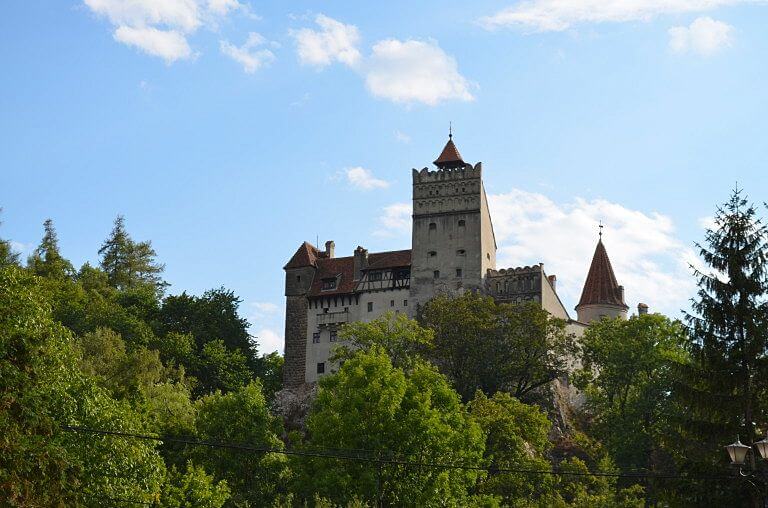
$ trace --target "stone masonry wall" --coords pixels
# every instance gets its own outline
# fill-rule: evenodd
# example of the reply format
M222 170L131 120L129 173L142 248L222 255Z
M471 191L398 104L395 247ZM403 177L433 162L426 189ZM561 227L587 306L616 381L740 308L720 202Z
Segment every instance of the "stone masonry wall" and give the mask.
M303 385L305 381L305 372L307 341L307 325L308 303L306 296L286 296L285 346L283 384L284 388L291 388Z

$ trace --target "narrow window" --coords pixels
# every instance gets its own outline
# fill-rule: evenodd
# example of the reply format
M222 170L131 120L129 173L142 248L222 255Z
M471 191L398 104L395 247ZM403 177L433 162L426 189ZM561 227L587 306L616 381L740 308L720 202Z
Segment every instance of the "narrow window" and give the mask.
M345 313L348 313L349 311L349 307L345 307L344 310Z
M457 268L456 271L456 276L457 278L461 278L462 276L462 270L461 268Z
M301 276L299 275L296 276L296 281L299 282L301 281Z
M429 224L429 231L436 230L437 224L433 222Z
M466 223L464 219L462 219L458 221L458 226L461 227L465 227L466 225Z
M486 254L488 260L490 260L490 255L488 252L487 255Z
M318 330L318 332L314 332L312 338L312 342L316 344L319 343L320 343L320 338L321 334Z
M433 273L433 277L434 279L438 279L440 277L440 273L439 270L435 270Z
M332 342L336 342L337 340L337 331L335 330L331 330L329 333L329 341Z
M373 302L368 302L367 305L367 310L368 312L372 312L373 310Z
M382 279L382 272L380 271L374 271L369 273L368 278L369 281L381 281Z
M408 303L408 301L406 298L403 302L403 306L406 307L407 307Z
M391 300L390 305L391 303L391 307L394 307L395 305L395 300Z
M317 374L324 374L325 372L325 364L324 362L320 362L318 363L317 364Z

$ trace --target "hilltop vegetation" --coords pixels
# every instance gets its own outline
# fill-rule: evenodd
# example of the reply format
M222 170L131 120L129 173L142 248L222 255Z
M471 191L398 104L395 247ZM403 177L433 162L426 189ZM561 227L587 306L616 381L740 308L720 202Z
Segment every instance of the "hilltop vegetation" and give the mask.
M566 333L564 324L532 304L506 305L474 294L435 298L413 319L391 314L370 323L349 324L341 333L349 347L337 349L338 371L323 377L303 428L289 432L270 407L281 384L281 356L259 356L234 292L218 287L201 295L171 294L162 277L163 269L150 243L133 241L121 216L98 252L100 265L75 268L60 251L53 221L45 221L42 242L24 264L7 241L0 240L0 500L8 506L251 506L550 506L575 507L694 506L748 503L750 493L728 478L723 447L739 433L746 443L768 430L766 231L754 209L737 192L721 207L700 251L708 269L694 272L700 288L683 322L658 315L635 316L626 321L606 320L592 326L578 343ZM585 402L566 435L555 434L547 402L553 382L567 378L584 393ZM581 358L581 369L570 373L565 357Z

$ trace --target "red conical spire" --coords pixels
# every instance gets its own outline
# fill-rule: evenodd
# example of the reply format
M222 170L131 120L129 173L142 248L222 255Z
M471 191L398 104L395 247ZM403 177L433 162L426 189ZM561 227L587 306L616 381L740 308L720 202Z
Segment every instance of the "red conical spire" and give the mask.
M619 286L613 270L606 250L602 242L602 231L597 245L579 303L577 308L583 305L610 305L628 308L624 301L622 288Z
M441 153L434 163L438 168L443 169L462 167L466 165L452 139L452 130L449 126L449 139Z

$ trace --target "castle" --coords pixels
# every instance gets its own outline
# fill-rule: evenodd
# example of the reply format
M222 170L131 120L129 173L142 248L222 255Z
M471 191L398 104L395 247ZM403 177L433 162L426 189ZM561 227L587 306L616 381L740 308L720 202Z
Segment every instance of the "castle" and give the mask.
M628 306L624 302L624 288L618 284L600 234L579 303L576 307L577 319L572 319L557 294L556 277L545 273L543 264L504 269L496 268L496 243L482 177L482 164L466 164L449 134L449 140L434 164L438 169L412 169L413 189L412 242L410 250L371 253L359 246L350 257L336 257L334 241L326 241L324 251L304 241L284 267L286 304L284 386L290 388L314 382L333 368L328 359L337 340L337 330L343 323L373 320L387 312L399 312L414 317L418 308L437 294L476 291L489 295L501 302L536 301L553 316L566 320L568 331L580 336L589 323L603 317L627 317ZM641 303L637 310L642 313L648 309Z

